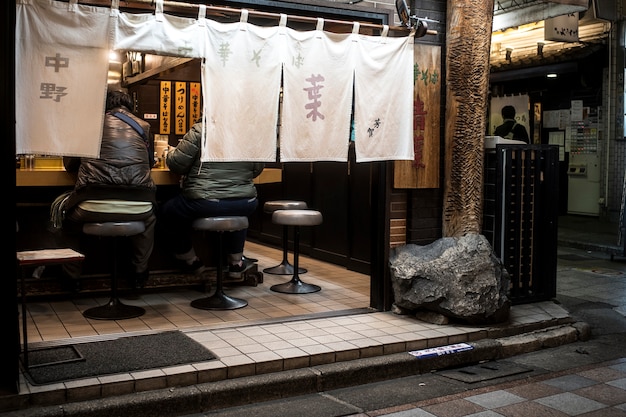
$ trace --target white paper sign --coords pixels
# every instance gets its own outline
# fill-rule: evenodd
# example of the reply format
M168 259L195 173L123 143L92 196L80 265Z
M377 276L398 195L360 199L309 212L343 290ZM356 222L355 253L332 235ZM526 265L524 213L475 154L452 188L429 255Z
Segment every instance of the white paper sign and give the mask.
M578 12L550 18L545 20L544 31L544 39L551 41L574 42L578 42L579 38L578 33Z

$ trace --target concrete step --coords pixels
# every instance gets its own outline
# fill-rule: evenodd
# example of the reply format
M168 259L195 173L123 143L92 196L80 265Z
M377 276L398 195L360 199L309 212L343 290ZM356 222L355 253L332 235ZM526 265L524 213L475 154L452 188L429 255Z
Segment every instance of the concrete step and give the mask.
M0 415L23 416L77 416L85 417L108 416L172 416L203 412L299 395L315 393L372 382L385 380L499 359L587 339L591 332L585 323L573 321L566 311L551 301L512 307L512 318L510 322L494 326L463 326L465 332L448 338L430 337L403 341L378 341L373 337L371 345L356 350L313 353L297 366L298 361L290 361L290 368L273 366L275 361L254 363L254 371L244 372L245 367L234 364L212 369L190 366L179 372L143 372L140 378L99 378L71 381L43 386L28 386L19 394L0 397ZM416 350L444 346L461 342L471 345L471 350L420 359L408 352ZM398 324L417 322L414 318L377 312L372 314L383 314ZM533 314L537 308L551 316Z

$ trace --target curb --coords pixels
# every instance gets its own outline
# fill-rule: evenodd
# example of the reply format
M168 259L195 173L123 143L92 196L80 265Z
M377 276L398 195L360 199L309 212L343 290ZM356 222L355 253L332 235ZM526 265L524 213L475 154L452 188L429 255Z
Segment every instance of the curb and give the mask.
M440 370L500 359L589 339L591 334L590 326L583 322L575 322L495 339L484 339L469 343L474 349L435 357L417 358L406 352L292 370L207 383L142 392L81 402L13 411L10 415L16 417L102 417L121 416L128 417L149 415L153 417L199 413L316 393Z

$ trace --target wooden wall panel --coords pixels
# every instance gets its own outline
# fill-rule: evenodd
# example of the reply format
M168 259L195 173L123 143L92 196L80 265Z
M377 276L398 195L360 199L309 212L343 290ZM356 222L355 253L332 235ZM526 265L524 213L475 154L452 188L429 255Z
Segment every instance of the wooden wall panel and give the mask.
M394 188L438 188L440 184L440 124L441 76L441 47L436 45L416 44L414 52L414 137L415 157L414 161L394 161Z

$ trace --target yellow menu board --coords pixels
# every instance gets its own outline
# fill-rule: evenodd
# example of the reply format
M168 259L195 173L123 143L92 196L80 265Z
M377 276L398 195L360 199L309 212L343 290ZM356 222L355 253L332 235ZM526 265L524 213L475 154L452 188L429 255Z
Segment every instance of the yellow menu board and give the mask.
M171 82L167 81L161 81L160 86L160 111L159 109L160 117L160 134L170 134L171 114Z
M186 82L175 82L175 134L182 135L186 133L187 129L187 105L186 101L187 97L187 86Z
M189 104L190 110L189 125L189 129L200 119L201 115L201 83L191 82L189 89Z

